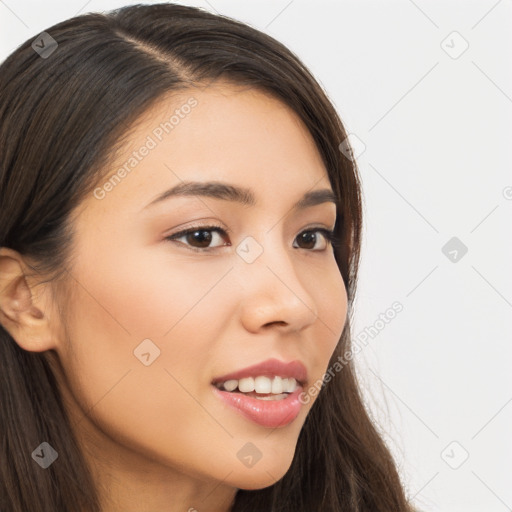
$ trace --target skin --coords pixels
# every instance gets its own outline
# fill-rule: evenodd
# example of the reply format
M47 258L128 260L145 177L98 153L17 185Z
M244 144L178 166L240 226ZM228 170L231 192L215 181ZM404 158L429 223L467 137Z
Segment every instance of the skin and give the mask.
M120 166L141 146L156 127L192 96L199 102L126 177L100 200L91 194L84 199L72 217L75 233L73 257L68 265L66 295L52 283L37 284L21 255L7 248L0 249L1 294L0 319L22 349L46 353L57 376L73 426L100 489L104 511L228 511L237 489L260 489L281 480L291 464L300 430L317 396L301 408L299 416L287 426L270 430L250 421L214 397L210 384L213 378L273 357L286 362L297 359L306 365L310 385L322 377L346 322L347 294L330 244L317 231L317 243L296 248L298 234L313 227L334 228L337 208L330 201L298 212L289 209L306 191L331 188L324 164L309 132L290 108L264 93L219 82L207 88L184 91L162 99L139 119L128 144L119 156ZM254 207L208 197L175 197L145 208L159 194L184 180L218 180L250 188L258 200ZM212 252L194 252L184 244L199 246L191 236L172 242L163 238L186 228L213 223L229 228L230 235L212 231ZM250 235L263 247L263 253L250 265L235 252L236 246ZM144 339L151 339L161 354L147 367L133 353ZM237 458L237 452L250 441L263 455L250 469ZM114 166L106 173L107 178L118 168Z

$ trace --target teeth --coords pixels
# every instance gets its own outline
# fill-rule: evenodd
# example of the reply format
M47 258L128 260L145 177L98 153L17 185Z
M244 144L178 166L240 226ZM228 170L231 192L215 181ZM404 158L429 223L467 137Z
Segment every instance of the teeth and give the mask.
M269 401L279 400L287 398L288 394L286 393L282 393L282 394L266 396L256 397L258 400L271 400Z
M296 380L293 378L289 378L288 380L287 387L286 391L289 393L293 392L296 388Z
M256 392L264 394L269 393L271 392L272 384L272 382L270 378L262 376L259 376L254 379L254 387Z
M256 393L265 394L281 395L283 393L292 393L298 387L295 378L283 378L279 376L276 376L272 378L264 376L258 376L254 378L252 377L243 378L239 380L230 380L217 384L218 388L231 392L237 389L243 393L250 393L255 391Z
M279 394L283 392L283 380L281 377L275 376L272 382L271 393L275 394Z
M251 392L255 390L255 383L254 378L250 377L238 380L238 387L239 391L244 392Z
M228 391L233 391L237 388L238 384L238 381L236 380L229 380L224 383L224 389Z

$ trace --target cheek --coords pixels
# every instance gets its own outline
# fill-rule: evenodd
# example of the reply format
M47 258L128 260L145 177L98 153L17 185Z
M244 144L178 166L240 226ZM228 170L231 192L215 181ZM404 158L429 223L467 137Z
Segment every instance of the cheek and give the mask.
M316 276L311 276L308 281L308 286L318 308L318 316L315 325L311 349L308 355L312 369L310 377L310 388L305 391L304 403L309 405L308 410L314 403L322 386L324 375L329 369L329 362L339 341L346 323L347 315L347 294L343 279L334 258L320 270L316 270Z
M311 280L308 285L312 291L318 310L317 329L325 331L325 342L322 346L330 357L340 337L346 323L347 309L347 294L344 282L339 269L333 257L332 259L317 272L316 280L318 284L314 286L315 281Z
M347 317L347 291L342 277L338 270L337 274L330 282L326 284L325 291L326 295L331 296L330 300L325 300L326 314L330 321L329 325L336 335L331 351L332 352L342 333L346 323Z
M203 361L207 361L208 346L218 334L219 327L229 315L229 309L236 299L219 280L229 271L229 265L207 262L202 265L189 260L178 262L157 251L146 255L142 251L131 257L127 256L123 260L111 259L104 253L94 261L88 261L87 268L76 267L74 271L77 279L80 283L73 303L68 338L72 340L74 360L80 362L82 373L89 378L88 386L93 384L98 390L107 389L130 368L142 366L161 366L183 372L190 368L190 360L197 362L197 373Z
M212 265L195 265L193 273L191 259L188 265L156 264L139 264L134 260L115 265L103 262L104 268L88 274L74 269L80 284L68 309L70 320L67 334L72 350L61 355L72 393L81 410L79 421L86 415L104 432L129 447L184 464L190 459L190 439L200 440L205 431L219 432L219 425L195 399L203 400L208 396L211 366L216 362L210 350L213 340L222 337L230 295L219 281L230 267L212 269ZM175 418L186 418L188 422L177 422Z
M223 304L218 301L211 300L207 297L222 277L230 268L227 261L201 261L190 256L175 257L162 246L161 250L149 247L145 249L120 251L98 255L97 259L89 258L86 268L77 271L95 303L91 305L101 323L98 329L119 333L124 336L129 335L135 340L164 336L188 315L193 314L197 305L206 299L212 312Z

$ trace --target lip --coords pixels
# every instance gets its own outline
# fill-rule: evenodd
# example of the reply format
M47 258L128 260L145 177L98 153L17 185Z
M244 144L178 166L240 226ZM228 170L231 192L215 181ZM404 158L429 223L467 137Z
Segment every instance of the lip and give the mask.
M299 387L285 398L280 400L270 401L265 401L250 397L240 393L234 393L221 390L212 385L212 389L215 395L221 399L226 404L230 406L240 413L246 418L264 427L271 428L281 428L286 426L296 419L303 404L298 400L303 388Z
M307 370L304 364L298 360L296 360L286 363L274 358L272 358L262 362L240 370L214 378L212 382L213 385L230 380L239 380L247 377L268 376L266 377L279 376L286 378L295 378L300 387L304 387L307 381Z

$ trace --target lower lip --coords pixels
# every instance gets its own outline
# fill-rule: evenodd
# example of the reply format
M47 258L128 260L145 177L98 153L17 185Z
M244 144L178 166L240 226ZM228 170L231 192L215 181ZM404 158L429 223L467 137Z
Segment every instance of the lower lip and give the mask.
M284 427L291 423L298 415L302 405L298 399L303 387L298 387L295 391L289 394L286 398L278 400L261 400L244 395L240 393L234 393L220 390L215 386L211 386L219 398L242 414L245 417L262 426L270 428L277 428Z

